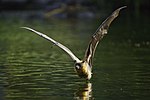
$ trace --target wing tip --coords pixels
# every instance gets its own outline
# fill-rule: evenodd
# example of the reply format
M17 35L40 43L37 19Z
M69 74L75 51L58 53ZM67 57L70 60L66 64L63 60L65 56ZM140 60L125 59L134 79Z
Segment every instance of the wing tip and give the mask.
M125 6L123 6L117 9L117 10L121 11L120 10L127 8L126 4Z
M115 18L116 17L119 15L120 11L121 10L127 7L128 6L123 6L115 10L112 14Z
M127 8L126 4L125 6L120 7L121 9L126 8Z
M24 26L23 26L19 28L31 30L31 28Z
M28 30L33 32L37 34L39 34L39 32L29 27L23 26L24 27L20 27L20 28ZM41 34L41 33L40 32L40 34Z

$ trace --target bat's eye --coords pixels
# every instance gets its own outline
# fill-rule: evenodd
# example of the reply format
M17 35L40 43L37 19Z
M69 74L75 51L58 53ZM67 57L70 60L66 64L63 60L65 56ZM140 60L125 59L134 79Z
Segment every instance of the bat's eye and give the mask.
M81 64L80 63L76 63L75 66L75 67L78 71L81 67Z
M80 66L78 65L74 66L77 68L75 69L80 69Z

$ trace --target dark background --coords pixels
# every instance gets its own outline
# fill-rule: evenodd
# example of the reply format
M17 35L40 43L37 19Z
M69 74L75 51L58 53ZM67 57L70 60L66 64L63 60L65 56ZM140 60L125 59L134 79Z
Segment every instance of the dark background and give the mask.
M118 0L120 1L116 0L108 0L110 1L106 0L0 0L0 9L3 10L12 10L29 9L45 9L45 7L49 6L53 6L57 4L58 5L64 4L67 5L79 5L83 6L92 7L96 9L103 9L115 7L117 6L117 7L122 5L126 5L131 7L135 10L140 10L145 9L143 10L148 10L150 6L150 1L148 0Z
M52 17L51 16L60 14L59 16L63 17L62 16L61 14L67 14L67 18L70 17L77 17L79 13L83 13L79 15L82 17L83 16L93 17L94 16L95 18L95 14L92 14L97 12L95 11L108 10L113 9L113 10L121 6L125 6L124 5L128 6L129 11L137 15L144 12L144 13L148 13L149 12L150 4L150 0L113 0L0 0L0 12L15 11L32 11L30 10L39 11L44 11L48 17Z

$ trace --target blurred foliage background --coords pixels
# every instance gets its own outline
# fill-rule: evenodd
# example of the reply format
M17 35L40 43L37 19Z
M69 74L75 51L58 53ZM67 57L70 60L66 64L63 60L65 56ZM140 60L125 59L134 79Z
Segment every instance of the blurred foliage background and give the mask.
M77 17L77 16L81 17L85 16L90 17L94 17L97 10L98 11L105 10L115 9L121 6L125 6L124 5L128 6L129 10L129 11L133 12L138 15L141 12L149 12L150 4L150 0L0 0L0 13L4 12L5 11L15 11L32 10L36 11L35 10L45 11L44 16L50 17L54 15L54 16L56 15L59 17L63 18L67 16L68 17Z
M90 7L90 6L94 7L98 9L110 8L123 5L126 5L131 7L135 9L134 10L138 9L139 10L143 9L148 10L148 9L150 6L150 1L148 0L118 0L120 1L116 0L0 0L0 8L1 10L6 9L21 9L19 8L24 9L40 9L47 6L51 6L57 3L58 5L60 4L73 5L78 4L78 5Z

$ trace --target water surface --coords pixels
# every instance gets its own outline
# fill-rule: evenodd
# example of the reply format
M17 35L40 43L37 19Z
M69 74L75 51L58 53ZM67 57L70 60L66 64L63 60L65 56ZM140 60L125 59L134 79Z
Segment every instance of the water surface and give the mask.
M56 47L52 44L38 36L28 31L18 28L24 26L29 26L42 32L62 43L68 47L80 58L84 57L84 53L91 35L96 29L102 20L98 19L78 20L57 20L59 19L40 20L2 19L0 19L0 85L0 100L20 100L24 99L33 100L73 100L71 99L80 100L86 100L90 99L103 100L148 100L150 91L150 47L149 22L148 17L133 17L128 16L126 17L120 16L112 25L107 36L103 40L98 47L96 53L94 60L93 71L93 76L91 80L87 82L83 79L79 78L74 71L74 64L69 57L63 51Z

